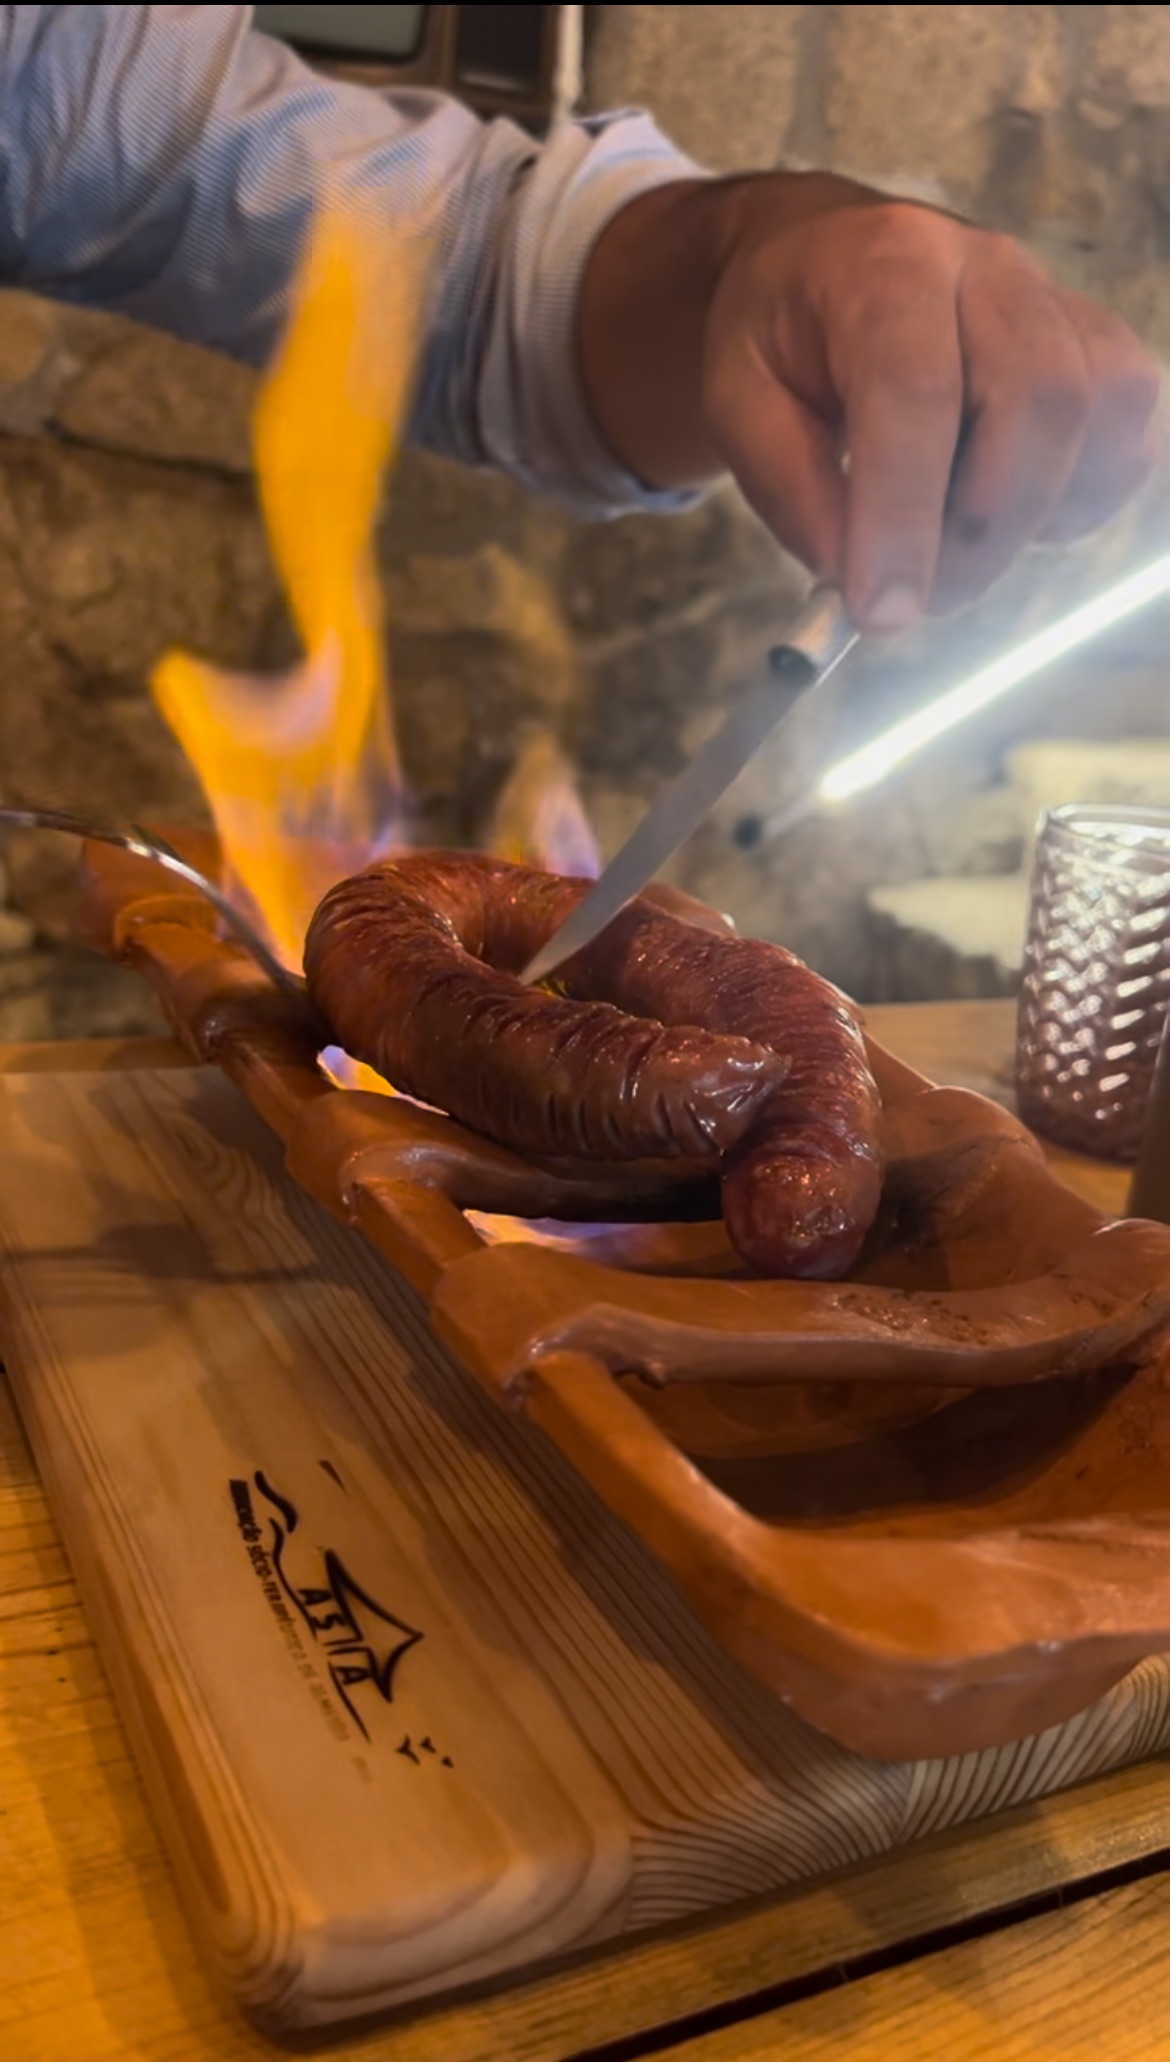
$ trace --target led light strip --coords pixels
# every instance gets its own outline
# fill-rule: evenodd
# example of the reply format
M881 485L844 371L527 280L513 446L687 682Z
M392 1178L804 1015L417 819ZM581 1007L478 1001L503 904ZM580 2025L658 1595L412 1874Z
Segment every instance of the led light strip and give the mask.
M1044 630L830 767L819 781L812 798L781 812L767 827L774 836L811 813L809 803L841 803L873 787L925 747L1059 659L1170 591L1170 557L1168 553Z

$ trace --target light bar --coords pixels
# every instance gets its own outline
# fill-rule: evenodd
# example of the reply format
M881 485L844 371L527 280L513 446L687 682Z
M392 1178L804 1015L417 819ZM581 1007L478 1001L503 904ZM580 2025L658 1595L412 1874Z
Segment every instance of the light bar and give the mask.
M924 747L985 708L1046 667L1170 591L1170 554L1162 557L1026 641L955 688L904 719L827 770L815 790L815 802L839 803L873 787ZM782 816L769 830L787 828L787 810Z

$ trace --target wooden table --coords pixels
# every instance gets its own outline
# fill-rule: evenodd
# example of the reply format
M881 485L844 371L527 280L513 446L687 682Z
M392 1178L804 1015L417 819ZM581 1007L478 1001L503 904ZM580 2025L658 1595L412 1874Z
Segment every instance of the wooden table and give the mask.
M1051 1802L967 1828L754 1909L329 2047L343 2062L550 2062L588 2050L689 2062L828 2057L1056 2062L1170 2055L1170 1779L1157 1763L1101 1780ZM8 2062L251 2062L276 2052L219 2007L198 1968L67 1564L6 1387L0 1381L0 2055ZM874 1034L933 1077L1003 1094L1012 1032L1011 1005L979 1003L873 1010ZM69 1052L70 1065L185 1064L177 1047L147 1041ZM1064 1158L1064 1175L1113 1211L1122 1207L1126 1181L1118 1171ZM0 1054L0 1067L60 1066L60 1048Z

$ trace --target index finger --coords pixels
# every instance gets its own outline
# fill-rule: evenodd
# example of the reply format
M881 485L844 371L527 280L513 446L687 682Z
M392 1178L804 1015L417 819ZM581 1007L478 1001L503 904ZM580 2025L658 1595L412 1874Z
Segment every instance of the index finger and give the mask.
M898 304L874 310L854 327L850 362L833 373L845 405L849 455L844 548L844 595L852 618L861 629L893 631L907 627L925 611L933 587L947 501L963 417L964 376L953 284L930 273L917 282L903 271L897 277Z

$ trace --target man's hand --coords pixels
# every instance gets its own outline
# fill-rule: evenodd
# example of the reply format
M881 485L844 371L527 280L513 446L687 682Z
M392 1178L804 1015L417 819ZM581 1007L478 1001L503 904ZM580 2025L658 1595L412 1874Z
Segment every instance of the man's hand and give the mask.
M630 203L599 238L583 284L578 334L585 386L601 432L629 470L655 486L683 486L727 468L781 543L817 573L840 578L851 617L864 630L901 630L927 609L946 612L976 599L1031 540L1070 540L1103 524L1140 485L1150 468L1159 372L1123 322L1091 301L1058 288L1018 244L917 204L897 202L828 175L779 175L669 186Z

